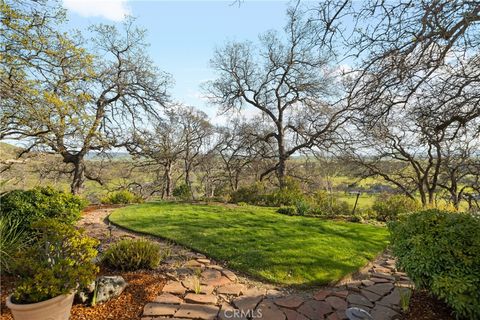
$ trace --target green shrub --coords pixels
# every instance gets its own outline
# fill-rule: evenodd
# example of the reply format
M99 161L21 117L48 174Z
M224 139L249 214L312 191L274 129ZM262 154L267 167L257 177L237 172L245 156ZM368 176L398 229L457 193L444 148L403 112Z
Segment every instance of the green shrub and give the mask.
M398 266L404 269L418 287L428 289L451 306L458 316L470 319L480 319L480 218L464 213L454 213L432 209L399 216L399 221L390 223L393 252L398 259Z
M292 216L297 214L297 210L296 207L292 206L282 206L276 211L281 214L288 215Z
M411 212L418 210L420 206L418 202L404 195L394 195L388 196L384 195L376 198L374 203L372 207L377 213L377 219L380 221L392 221L396 220L399 214Z
M17 227L28 231L32 222L48 218L53 218L61 222L72 224L77 221L80 217L81 210L87 205L86 201L79 197L71 194L56 190L50 187L41 187L28 190L15 190L2 195L0 199L0 216L7 219L12 219L18 222Z
M189 200L192 198L192 194L190 188L187 184L183 184L181 185L180 185L175 188L174 189L172 193L174 197L178 198L182 200Z
M363 219L362 215L358 214L353 214L355 215L351 215L348 217L348 221L358 223L360 223L364 221L364 217Z
M295 206L297 215L303 216L307 215L310 211L310 206L307 202L303 200L300 200L296 202Z
M259 182L251 185L238 188L237 190L231 193L231 201L234 203L242 203L240 202L251 204L260 204L262 201L262 196L265 192L265 188L263 184Z
M109 193L108 195L103 198L102 198L101 202L104 204L124 204L139 203L144 202L142 198L129 191L124 189L124 190L117 191Z
M0 269L1 273L14 273L14 257L20 252L26 248L29 243L29 237L26 231L21 228L21 221L11 218L0 217Z
M314 194L311 198L312 205L312 209L310 210L312 215L327 216L332 216L345 215L350 213L351 209L347 202L340 200L333 195L324 191L319 191Z
M103 263L111 268L124 271L131 271L141 269L154 269L158 267L160 261L168 255L167 253L161 250L159 245L153 242L143 239L131 240L133 239L126 239L118 242L111 246L105 253L103 257Z
M279 206L286 205L284 206L296 205L297 202L306 200L304 194L298 183L294 180L290 178L286 178L285 185L283 188L279 188L267 194L263 195L262 199L264 205L271 206Z
M34 303L47 300L54 297L74 291L78 288L84 288L95 279L98 268L93 261L97 254L96 248L98 241L83 235L82 231L76 230L72 225L58 222L52 218L32 223L32 227L38 236L36 241L28 250L24 250L15 260L15 271L19 279L13 294L14 303Z
M237 205L239 206L243 206L244 207L250 205L248 203L244 202L238 202Z

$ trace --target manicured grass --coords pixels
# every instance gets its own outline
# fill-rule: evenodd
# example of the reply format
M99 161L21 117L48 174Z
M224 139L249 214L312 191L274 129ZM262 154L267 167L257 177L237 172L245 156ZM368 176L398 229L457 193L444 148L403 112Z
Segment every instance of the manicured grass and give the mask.
M226 262L230 268L276 284L309 286L326 284L337 280L363 266L387 246L388 231L384 228L367 225L335 221L329 221L312 218L287 216L276 213L274 208L247 206L204 205L152 202L118 209L111 214L110 219L113 223L135 231L146 233L169 239L203 253L214 259Z

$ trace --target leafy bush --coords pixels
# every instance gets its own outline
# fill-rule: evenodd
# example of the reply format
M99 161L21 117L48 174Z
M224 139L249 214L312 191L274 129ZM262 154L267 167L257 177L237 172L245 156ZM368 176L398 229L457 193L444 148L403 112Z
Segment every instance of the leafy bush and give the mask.
M0 271L3 273L14 273L14 259L15 255L22 251L22 250L26 248L29 242L29 238L27 232L20 227L21 221L11 218L0 217Z
M296 211L297 214L303 216L307 215L311 209L309 204L306 201L302 200L298 200L295 205Z
M29 230L32 222L46 218L53 218L61 222L72 224L77 221L80 217L81 210L87 205L86 201L79 197L56 190L50 187L41 187L28 190L15 190L5 194L0 199L0 215L4 218L17 221L17 228Z
M268 206L296 205L297 202L306 200L302 190L297 182L291 178L287 178L285 182L285 187L277 189L267 194L263 195L262 199L264 204Z
M350 216L349 215L348 219L351 223L352 222L360 223L364 221L364 217L363 219L362 215L358 214L355 214Z
M124 204L139 203L144 202L142 198L127 190L121 190L119 191L111 192L101 200L102 203L107 204Z
M292 216L297 214L297 209L293 206L282 206L276 211L281 214L288 215Z
M372 207L377 213L377 219L380 221L391 221L396 220L399 214L411 212L415 211L420 209L419 203L413 199L403 195L398 195L384 196L386 195L376 198L374 203Z
M77 230L71 225L59 222L52 219L46 219L32 224L32 228L38 233L37 241L28 250L24 250L16 259L16 273L19 277L19 281L13 294L14 303L34 303L47 300L60 295L69 293L79 288L85 287L95 279L98 268L92 261L97 255L95 248L98 244L98 241L83 235L82 231Z
M143 239L131 240L133 239L126 239L118 242L111 246L105 253L103 257L103 263L111 268L126 271L131 271L141 269L153 269L157 267L162 259L166 257L168 254L160 249L159 245L153 242Z
M239 203L241 202L251 204L260 204L262 201L262 196L265 192L265 188L263 184L259 183L256 183L251 185L238 188L237 190L231 193L231 201L235 203Z
M244 202L238 202L237 205L240 206L244 207L250 205L248 203Z
M184 184L183 184L179 186L175 187L172 193L174 197L176 197L182 200L187 200L191 199L192 195L191 191L188 185Z
M351 209L347 202L340 200L331 194L324 191L319 191L314 194L311 199L312 204L312 208L310 213L313 215L333 216L344 215L350 213Z
M399 221L389 224L392 236L393 253L398 257L398 265L406 271L418 287L426 288L450 305L459 316L469 319L480 319L480 218L472 216L466 213L454 213L432 209L399 216Z

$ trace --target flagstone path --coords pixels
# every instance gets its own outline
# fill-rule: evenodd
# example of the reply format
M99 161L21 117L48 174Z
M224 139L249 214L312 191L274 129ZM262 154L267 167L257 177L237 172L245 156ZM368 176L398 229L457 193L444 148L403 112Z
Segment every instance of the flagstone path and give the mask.
M168 275L170 279L156 299L145 306L143 320L168 319L201 319L205 320L248 319L283 320L295 320L346 319L345 310L350 307L358 307L370 312L374 320L391 320L400 318L402 297L406 297L413 286L409 278L403 273L396 270L395 261L386 253L376 260L366 272L355 276L360 280L346 280L343 284L305 293L298 292L292 293L278 289L268 289L243 282L230 270L226 269L210 260L203 255L192 253L192 259L179 266L175 266L175 260L165 262L173 264Z

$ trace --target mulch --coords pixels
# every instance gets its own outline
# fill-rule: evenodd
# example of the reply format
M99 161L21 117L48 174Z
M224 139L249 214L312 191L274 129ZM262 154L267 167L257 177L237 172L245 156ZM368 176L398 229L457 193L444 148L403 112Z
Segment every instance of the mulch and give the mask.
M402 320L454 320L455 318L452 314L452 310L442 301L439 300L431 295L427 291L419 290L414 290L413 294L411 298L409 306L409 310Z
M119 272L115 272L103 270L101 273L112 275L121 275L129 284L122 294L117 298L111 300L103 304L96 305L95 307L79 304L74 304L72 308L70 320L116 320L141 319L143 308L146 303L153 301L156 296L158 296L165 283L164 277L157 271ZM14 277L2 276L0 297L1 301L0 310L0 320L13 320L11 313L5 304L6 298L13 288Z

